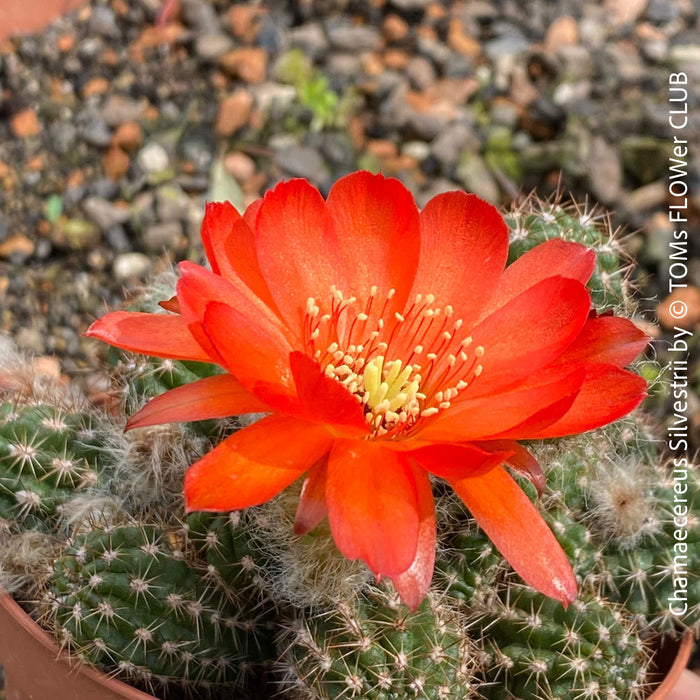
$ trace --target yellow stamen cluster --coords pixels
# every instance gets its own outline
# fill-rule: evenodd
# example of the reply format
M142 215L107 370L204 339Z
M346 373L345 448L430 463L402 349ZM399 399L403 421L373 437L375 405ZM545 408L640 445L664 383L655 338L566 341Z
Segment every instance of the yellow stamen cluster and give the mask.
M331 307L324 314L314 297L307 300L304 324L304 339L310 353L324 369L325 373L340 382L363 405L367 422L372 428L372 436L390 438L405 435L420 418L428 418L448 408L459 393L480 375L483 368L478 362L484 354L484 347L478 346L468 355L467 350L472 343L472 338L461 335L462 320L453 318L452 306L433 307L434 295L417 295L403 314L389 312L389 303L395 294L393 289L386 294L381 310L376 310L377 290L374 286L361 309L354 296L346 300L338 288L331 288Z

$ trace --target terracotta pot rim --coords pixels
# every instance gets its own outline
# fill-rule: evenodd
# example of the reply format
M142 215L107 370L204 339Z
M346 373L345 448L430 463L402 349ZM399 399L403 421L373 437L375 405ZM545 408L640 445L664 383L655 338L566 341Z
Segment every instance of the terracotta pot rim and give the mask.
M98 686L112 697L124 698L130 700L154 700L156 697L109 676L86 663L79 662L65 651L61 650L48 633L35 622L7 592L0 588L0 606L12 620L19 627L30 637L36 645L42 647L45 653L50 656L57 662L68 665L70 675L82 676Z
M672 665L660 683L653 691L646 700L662 700L666 698L677 683L682 673L688 664L692 650L694 639L694 635L692 630L686 630L678 642L678 646L674 660Z

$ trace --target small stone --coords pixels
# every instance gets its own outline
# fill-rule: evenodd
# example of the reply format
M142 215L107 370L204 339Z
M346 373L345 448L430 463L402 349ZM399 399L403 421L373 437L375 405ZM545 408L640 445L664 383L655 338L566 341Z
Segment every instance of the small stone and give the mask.
M437 77L435 69L431 61L422 56L414 56L409 62L405 70L406 76L409 80L414 88L418 90L422 90L426 89L436 81Z
M275 153L274 160L275 165L291 176L298 177L303 177L317 182L325 176L326 167L321 155L314 149L309 147L296 145L290 145L281 148Z
M615 146L609 143L603 138L596 135L591 141L590 151L587 161L587 168L589 175L592 193L603 203L611 203L616 201L620 195L622 184L622 166L620 157Z
M292 47L301 49L306 56L312 61L324 55L328 49L328 41L321 25L317 22L308 22L300 26L293 28L288 31L288 38Z
M113 263L112 272L117 282L123 283L133 279L143 279L149 275L153 267L151 259L143 253L133 252L128 252L116 256Z
M453 165L459 160L460 156L463 151L478 151L480 147L480 139L470 126L463 122L455 122L441 131L431 144L431 151L438 160L445 165Z
M639 18L646 8L648 0L604 0L604 6L607 15L615 25L631 24Z
M378 47L380 36L378 30L374 27L363 25L355 26L343 24L328 28L327 32L329 41L334 48L343 51L356 52L370 51Z
M244 89L239 89L229 96L225 97L221 100L215 126L216 133L221 136L231 136L239 129L247 124L250 117L253 105L253 97L251 93Z
M101 115L106 124L112 127L116 127L121 124L128 121L140 121L144 116L148 108L148 101L144 99L137 100L117 95L110 95L101 110Z
M268 54L263 48L252 47L244 48L234 49L225 53L219 58L219 62L222 68L228 73L234 77L238 77L245 82L255 84L259 84L265 81L267 72Z
M95 95L103 95L110 89L109 81L103 77L96 77L87 81L83 87L82 92L83 97L87 99L88 98Z
M490 171L480 156L473 152L465 152L462 157L457 169L456 173L459 179L463 184L467 192L471 192L485 200L494 203L498 202L500 193L498 186Z
M151 142L142 148L137 155L137 164L147 173L156 173L164 170L170 165L170 158L165 148L157 142Z
M477 58L481 52L481 47L480 42L473 37L466 33L463 20L459 17L455 17L450 20L448 27L448 44L454 49L460 53L471 58Z
M229 11L228 16L229 25L234 36L246 43L251 44L254 42L260 29L261 22L261 18L265 13L264 9L254 5L234 4Z
M88 25L91 32L104 37L113 39L121 37L121 32L117 23L115 13L110 7L97 5L93 8Z
M255 173L256 169L255 163L252 158L241 152L232 152L225 156L223 162L225 170L231 175L240 183L244 182L252 178Z
M388 42L397 42L405 39L409 32L409 26L407 22L398 15L393 13L387 15L384 20L382 27L382 31Z
M180 0L181 9L182 15L186 23L196 29L198 33L214 33L220 29L220 21L213 4L207 0Z
M126 151L131 151L140 147L142 142L142 133L140 125L137 122L129 121L118 126L111 140L112 144L120 147Z
M670 330L676 327L689 331L693 330L700 321L700 291L696 286L678 287L657 306L657 315L662 326Z
M190 204L190 198L181 188L174 184L168 183L159 187L156 192L156 211L158 219L163 222L176 221L185 219L189 210Z
M73 218L59 221L52 232L52 240L56 246L62 249L77 251L91 250L99 243L101 236L99 227L91 221L79 218Z
M112 138L112 134L106 123L98 113L92 110L87 110L81 113L83 123L79 132L82 139L88 143L99 148L103 148L110 145Z
M34 252L35 246L32 240L21 234L15 234L0 243L0 258L17 263L21 263L31 256Z
M160 252L164 249L179 248L182 241L183 235L183 230L181 222L177 221L169 221L149 225L144 232L144 244L147 250L156 252Z
M118 180L127 173L130 165L130 159L127 153L117 146L111 146L102 158L103 168L107 177L114 181Z
M102 230L106 230L112 227L126 222L130 217L130 210L127 206L119 205L98 197L88 197L83 201L82 206L84 211L88 218L99 226Z
M41 132L41 125L34 109L28 108L13 115L10 121L10 126L13 133L17 138L25 138L37 135Z
M206 61L213 61L217 59L228 51L232 49L233 45L233 41L227 36L221 33L209 34L199 35L195 42L195 51L200 58Z
M579 35L577 22L574 18L568 15L563 15L554 20L547 30L544 43L546 50L553 52L563 46L570 46L579 43Z

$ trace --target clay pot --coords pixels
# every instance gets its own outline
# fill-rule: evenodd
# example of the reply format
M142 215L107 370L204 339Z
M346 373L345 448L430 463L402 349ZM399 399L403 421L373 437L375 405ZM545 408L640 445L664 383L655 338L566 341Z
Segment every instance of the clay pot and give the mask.
M647 700L663 700L668 697L677 684L689 661L694 641L693 634L689 629L680 640L662 638L660 643L654 654L654 665L656 669L656 678L658 685Z
M66 654L61 652L47 633L38 626L17 604L9 595L0 591L0 663L4 670L7 700L96 700L154 700L154 696L147 694L119 681L112 679L92 668L71 661Z
M37 625L17 604L9 595L0 591L0 664L4 668L7 700L37 700L47 698L54 700L154 700L154 696L147 694L119 681L110 678L90 667L72 662L66 654L60 651L48 634ZM663 640L655 653L657 686L647 700L665 700L678 682L689 660L693 643L693 635L690 631L679 640Z

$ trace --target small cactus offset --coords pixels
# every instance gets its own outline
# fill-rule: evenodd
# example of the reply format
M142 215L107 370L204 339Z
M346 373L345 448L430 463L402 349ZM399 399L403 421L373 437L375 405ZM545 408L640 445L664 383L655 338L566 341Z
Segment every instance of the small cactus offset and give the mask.
M74 495L95 485L104 462L104 436L100 436L97 421L90 413L66 410L49 404L27 404L8 402L0 406L0 458L4 467L0 473L0 517L21 524L25 528L39 528L50 529L56 525L63 504Z
M628 267L623 260L624 254L619 235L611 228L609 217L593 207L573 203L562 203L559 194L553 200L543 201L533 194L518 205L514 205L506 216L506 221L509 225L511 242L509 256L509 263L544 241L557 238L582 244L596 252L596 266L588 285L593 303L598 311L613 309L623 312L630 312L630 284L628 278Z
M145 525L135 525L79 534L56 561L48 592L52 622L61 641L81 658L106 670L115 676L131 680L151 689L167 683L183 687L194 693L199 690L211 692L225 688L243 688L257 662L268 658L269 635L264 622L266 612L246 600L240 591L222 585L220 577L186 559L183 533Z
M284 623L281 644L284 650L282 664L286 664L287 676L285 684L290 687L291 697L330 700L355 697L370 700L401 700L414 697L432 700L466 700L477 697L475 672L476 648L464 631L465 620L448 600L426 599L415 613L409 613L398 597L378 588L374 589L348 604L340 604L333 609L315 611Z

